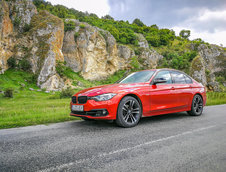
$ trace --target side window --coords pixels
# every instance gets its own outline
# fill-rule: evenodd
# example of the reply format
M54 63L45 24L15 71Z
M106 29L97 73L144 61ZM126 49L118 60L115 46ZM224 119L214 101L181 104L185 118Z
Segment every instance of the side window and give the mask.
M162 84L171 84L172 82L171 76L169 71L160 71L160 73L159 71L155 77L156 78L162 78L166 80L168 82Z
M189 83L187 84L192 83L192 79L189 77L185 75L184 75L186 83Z
M181 72L176 72L172 71L171 73L173 81L175 82L173 83L181 84L185 84L186 82L184 75L185 74L179 73Z

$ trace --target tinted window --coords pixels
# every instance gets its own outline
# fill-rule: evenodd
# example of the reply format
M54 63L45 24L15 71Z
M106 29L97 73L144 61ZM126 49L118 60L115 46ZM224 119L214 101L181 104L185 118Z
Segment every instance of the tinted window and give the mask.
M160 71L160 73L159 71L155 77L155 79L158 78L162 78L166 80L168 82L162 84L171 84L172 82L171 76L169 71Z
M177 72L171 72L172 78L175 84L176 83L181 84L185 84L186 83L185 79L184 74Z
M189 77L185 75L184 75L186 83L192 83L192 79Z
M137 83L148 82L154 73L156 71L143 71L139 72L133 73L128 76L119 83Z

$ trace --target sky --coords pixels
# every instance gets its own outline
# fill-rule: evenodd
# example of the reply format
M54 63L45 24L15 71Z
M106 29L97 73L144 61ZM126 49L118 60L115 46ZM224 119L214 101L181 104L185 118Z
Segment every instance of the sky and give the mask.
M182 29L187 29L191 30L191 35L190 39L200 38L208 42L213 44L222 45L226 48L226 0L47 0L54 5L59 4L85 12L86 11L97 14L99 17L103 16L107 14L111 15L115 20L127 20L131 22L136 18L138 18L145 24L149 26L155 24L159 26L159 28L167 28L172 29L176 32L177 36Z

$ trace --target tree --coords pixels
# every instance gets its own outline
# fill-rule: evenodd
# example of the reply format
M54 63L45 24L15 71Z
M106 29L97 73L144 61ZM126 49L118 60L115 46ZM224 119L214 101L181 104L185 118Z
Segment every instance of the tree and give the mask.
M101 18L103 19L114 20L114 18L109 15L106 15Z
M190 32L192 31L188 30L181 30L179 34L182 38L187 39L190 37Z
M144 26L144 24L140 19L136 18L135 20L134 18L133 24L137 24L135 25L142 27Z

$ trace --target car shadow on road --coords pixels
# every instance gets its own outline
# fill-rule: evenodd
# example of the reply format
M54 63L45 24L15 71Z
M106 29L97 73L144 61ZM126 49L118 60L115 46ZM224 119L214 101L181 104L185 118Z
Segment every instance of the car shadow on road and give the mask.
M161 122L174 120L178 120L186 118L192 118L185 112L181 112L179 113L166 114L155 116L147 117L141 118L141 119L138 125L143 125L156 123ZM122 128L117 126L113 121L108 122L110 121L95 120L93 121L85 121L81 120L81 121L73 123L72 124L72 125L76 125L76 127L83 127L91 129L91 128L96 129L100 128L103 129Z

